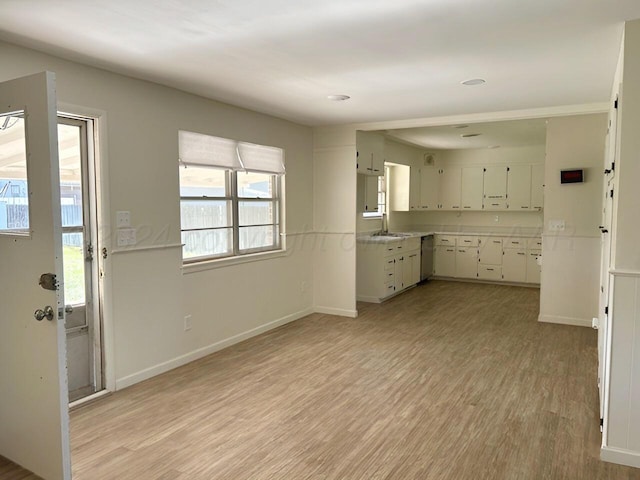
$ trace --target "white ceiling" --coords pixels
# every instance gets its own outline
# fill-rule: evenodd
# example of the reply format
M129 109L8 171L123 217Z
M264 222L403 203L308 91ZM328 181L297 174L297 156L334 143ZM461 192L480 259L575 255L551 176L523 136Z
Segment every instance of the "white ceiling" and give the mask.
M308 125L382 121L604 102L609 97L624 21L640 17L640 0L193 0L111 0L106 2L67 0L1 0L0 5L0 38L68 58L174 87ZM476 77L486 78L486 85L465 88L460 81ZM331 102L325 98L331 94L347 94L353 98L345 102Z
M529 119L525 120L506 121L471 124L462 124L447 126L413 128L389 130L384 132L387 137L429 149L473 149L495 147L515 147L539 145L544 145L546 141L546 119ZM461 135L479 134L481 135L464 139Z

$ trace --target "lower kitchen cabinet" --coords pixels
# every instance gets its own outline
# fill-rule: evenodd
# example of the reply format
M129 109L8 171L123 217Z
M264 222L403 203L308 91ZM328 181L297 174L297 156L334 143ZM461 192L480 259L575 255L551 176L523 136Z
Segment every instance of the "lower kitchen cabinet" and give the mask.
M436 245L434 248L434 273L436 276L449 277L455 277L456 273L456 246Z
M523 283L527 281L526 275L527 267L527 255L526 250L522 249L505 248L503 256L502 271L502 280L510 282L518 282Z
M543 253L539 250L528 250L526 258L526 283L535 283L539 284L541 279L541 268L538 264L538 259Z
M455 276L459 278L477 278L478 272L478 247L457 247L455 263L456 272Z
M400 238L385 242L359 242L357 246L357 300L378 303L418 283L420 279L420 238Z

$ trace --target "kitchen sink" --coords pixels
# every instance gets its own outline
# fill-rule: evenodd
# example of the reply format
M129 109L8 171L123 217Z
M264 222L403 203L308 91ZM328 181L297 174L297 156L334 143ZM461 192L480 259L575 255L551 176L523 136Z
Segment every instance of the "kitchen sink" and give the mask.
M394 237L396 238L409 237L413 235L408 233L390 232L377 232L371 235L374 237Z

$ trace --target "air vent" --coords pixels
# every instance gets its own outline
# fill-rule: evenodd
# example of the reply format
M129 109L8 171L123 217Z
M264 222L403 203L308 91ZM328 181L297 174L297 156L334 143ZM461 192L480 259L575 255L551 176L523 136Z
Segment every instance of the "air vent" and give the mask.
M425 153L424 156L424 165L427 166L433 166L435 162L435 155L431 153Z

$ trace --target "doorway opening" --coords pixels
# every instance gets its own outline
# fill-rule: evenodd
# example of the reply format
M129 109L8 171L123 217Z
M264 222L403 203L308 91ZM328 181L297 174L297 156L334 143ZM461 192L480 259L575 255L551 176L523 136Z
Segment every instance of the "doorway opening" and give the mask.
M98 235L98 212L96 191L94 125L93 119L63 114L58 114L58 143L60 170L60 200L61 204L65 310L66 314L67 362L69 401L74 402L101 391L104 387L102 327L97 239Z

